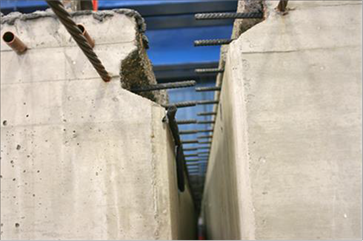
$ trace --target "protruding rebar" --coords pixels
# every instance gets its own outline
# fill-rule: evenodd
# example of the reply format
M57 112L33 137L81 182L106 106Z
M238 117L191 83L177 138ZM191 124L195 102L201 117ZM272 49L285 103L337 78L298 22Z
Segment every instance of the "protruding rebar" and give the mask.
M194 46L211 46L220 45L229 44L234 40L232 39L210 39L208 40L198 40L194 41Z
M180 102L164 105L162 105L163 107L168 108L172 106L176 106L178 108L189 107L196 106L197 102L195 101L188 101L186 102Z
M187 81L184 81L167 83L155 84L156 85L143 86L139 88L131 89L132 92L137 92L135 93L142 92L151 91L168 89L181 88L190 87L195 86L196 82L197 81L191 80Z
M216 122L213 120L211 121L198 121L197 124L213 124Z
M196 157L199 155L197 154L185 154L184 157Z
M4 33L2 37L5 43L15 51L18 55L25 53L26 49L27 51L27 46L13 33L9 31L8 31Z
M189 130L187 131L179 131L180 136L181 135L196 134L199 132L196 130Z
M213 135L206 135L202 136L198 136L198 139L206 139L213 138Z
M200 112L196 114L199 116L212 116L217 115L217 112Z
M189 162L197 162L200 160L198 159L186 159L184 160L188 163Z
M221 91L221 87L217 86L213 86L215 87L199 87L194 89L198 92L213 91Z
M184 144L189 144L198 143L198 140L181 140L181 143Z
M197 143L202 144L210 144L213 142L211 141L200 141Z
M199 146L198 149L200 150L205 149L209 149L212 147L208 146Z
M252 12L246 13L234 12L232 13L207 13L195 14L195 19L198 20L209 20L228 19L254 19L263 18L263 13L261 12Z
M189 162L204 162L208 159L204 159L201 157L197 159L187 159L184 161Z
M201 74L216 73L220 73L224 72L224 69L216 68L206 68L204 69L195 69L195 73Z
M208 129L204 130L199 130L198 132L200 133L213 132L213 129Z
M199 166L199 163L186 163L187 166Z
M195 130L179 131L180 136L181 135L193 134L202 133L213 132L213 129L207 129L205 130Z
M189 119L191 120L179 120L175 122L179 125L186 124L193 124L197 123L197 120L193 119Z
M198 148L183 148L184 151L194 151L198 150Z
M204 105L213 104L217 104L220 102L216 100L205 100L203 101L199 101L198 100L197 105Z
M47 3L51 8L55 14L66 28L81 49L84 53L103 80L107 82L111 80L110 76L93 50L89 44L79 28L76 24L72 19L68 11L66 10L61 2L57 0L46 0Z
M93 40L87 31L86 31L85 27L81 24L77 24L78 27L81 31L83 36L84 36L91 47L92 48L94 48L95 44L94 38Z

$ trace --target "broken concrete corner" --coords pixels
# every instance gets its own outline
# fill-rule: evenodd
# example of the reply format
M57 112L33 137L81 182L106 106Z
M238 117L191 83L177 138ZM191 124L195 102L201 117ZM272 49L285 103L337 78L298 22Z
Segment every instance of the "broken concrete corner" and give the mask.
M107 70L115 79L118 75L122 87L128 90L142 86L155 84L157 83L152 69L152 66L146 52L148 46L148 42L144 33L146 29L146 25L143 19L136 11L127 9L120 9L116 10L111 10L94 12L92 11L81 11L71 13L73 20L84 25L87 31L97 44L94 50ZM58 47L78 48L76 44L66 30L57 19L49 8L47 11L39 11L29 14L23 14L16 12L12 13L1 18L1 26L2 32L11 31L20 36L23 42L26 42L29 48L35 50L39 48ZM83 68L82 75L72 76L69 72L64 76L65 78L92 77L96 78L97 74L85 57L82 66L73 66ZM168 101L167 95L165 91L143 93L140 95L160 104ZM8 46L1 42L2 49L6 50L10 50ZM43 25L49 28L42 28L38 22L43 21ZM77 53L82 51L79 49L75 49ZM113 51L113 55L109 55L109 51ZM121 46L128 46L127 49ZM65 57L70 61L66 54Z

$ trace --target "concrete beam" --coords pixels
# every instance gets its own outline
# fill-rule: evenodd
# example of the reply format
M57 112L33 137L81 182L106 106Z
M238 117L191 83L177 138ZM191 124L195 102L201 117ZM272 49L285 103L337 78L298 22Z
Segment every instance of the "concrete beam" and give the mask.
M295 9L284 16L275 12L276 2L269 2L266 20L250 29L229 45L213 139L203 200L203 211L209 239L361 239L362 151L362 101L362 61L361 2L348 1L290 1L288 7Z
M149 61L143 53L140 19L131 9L93 13L83 12L73 16L76 21L82 23L96 42L95 51L113 77L109 83L104 83L62 25L49 12L40 12L36 14L2 17L1 32L12 31L30 47L25 54L19 56L1 41L1 238L7 239L191 239L195 236L193 205L189 188L181 194L177 189L174 144L168 126L162 122L166 110L156 103L121 88L121 83L130 83L129 74L123 74L124 68L123 61L131 59ZM142 84L156 81L146 72L151 70L136 63L130 65L137 74L148 76L142 79ZM135 52L141 55L131 57Z

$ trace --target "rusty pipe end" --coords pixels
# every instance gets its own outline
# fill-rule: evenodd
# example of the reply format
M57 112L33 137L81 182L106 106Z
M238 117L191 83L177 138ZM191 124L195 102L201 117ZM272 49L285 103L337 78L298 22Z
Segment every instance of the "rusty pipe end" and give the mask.
M95 42L88 33L85 28L84 25L80 24L77 24L78 27L81 31L83 36L84 36L91 47L92 48L94 48L95 44Z
M22 54L27 50L27 46L13 33L9 31L8 31L4 33L2 37L3 41L7 43L7 45L13 49L17 54Z

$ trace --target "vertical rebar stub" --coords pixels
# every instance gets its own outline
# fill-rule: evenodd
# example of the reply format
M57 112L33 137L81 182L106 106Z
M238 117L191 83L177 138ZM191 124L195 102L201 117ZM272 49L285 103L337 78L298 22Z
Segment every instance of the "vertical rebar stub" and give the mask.
M95 41L94 41L86 30L84 26L84 25L81 24L77 24L78 27L81 31L83 36L84 36L91 47L92 48L94 48L95 44Z
M8 46L12 48L18 55L22 54L27 50L27 46L17 37L16 38L15 34L9 31L8 31L4 33L2 37L4 41L5 42L6 42Z

